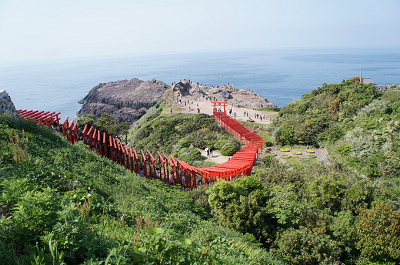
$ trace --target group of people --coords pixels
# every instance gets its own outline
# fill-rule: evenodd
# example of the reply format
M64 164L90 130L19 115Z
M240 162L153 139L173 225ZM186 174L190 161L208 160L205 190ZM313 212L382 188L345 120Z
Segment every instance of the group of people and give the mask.
M184 106L188 106L188 112L190 113L192 109L191 105L195 105L194 104L193 100L184 100L183 102ZM182 104L182 100L179 98L177 98L176 101L180 106ZM198 102L197 105L197 113L200 113L200 110ZM171 109L171 114L172 112L172 107Z

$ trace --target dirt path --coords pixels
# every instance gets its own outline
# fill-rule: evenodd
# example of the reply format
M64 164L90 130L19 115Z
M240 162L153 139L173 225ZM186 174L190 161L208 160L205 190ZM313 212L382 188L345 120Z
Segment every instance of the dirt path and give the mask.
M215 163L220 164L227 162L232 156L224 156L218 151L214 151L212 152L212 156L207 157L207 152L204 150L198 149L203 157L207 158L208 161L211 161Z

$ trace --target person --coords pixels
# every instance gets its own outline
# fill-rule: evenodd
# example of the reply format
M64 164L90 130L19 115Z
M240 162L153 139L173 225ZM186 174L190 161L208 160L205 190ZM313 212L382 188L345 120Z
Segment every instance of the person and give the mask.
M210 148L209 151L210 153L210 157L213 157L212 148Z
M209 157L209 148L207 148L209 147L205 148L205 152L207 153L207 157Z

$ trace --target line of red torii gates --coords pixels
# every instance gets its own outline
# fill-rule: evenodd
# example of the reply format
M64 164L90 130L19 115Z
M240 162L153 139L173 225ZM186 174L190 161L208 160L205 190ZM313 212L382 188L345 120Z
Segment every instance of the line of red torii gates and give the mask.
M213 115L220 126L222 126L230 133L245 145L242 149L233 155L229 161L212 167L202 168L196 168L186 163L171 156L163 155L158 151L156 156L152 155L149 150L145 151L142 150L138 151L133 147L125 145L120 141L104 132L98 130L92 126L90 128L86 125L80 134L76 121L72 120L69 122L67 117L61 124L59 116L62 113L38 111L18 110L22 118L29 119L47 126L57 127L59 132L73 144L80 140L103 157L106 157L118 163L128 169L148 179L158 179L169 185L180 185L186 189L191 189L195 188L199 185L205 185L215 183L218 179L233 180L239 177L250 176L254 162L261 153L263 144L263 141L261 137L248 129L240 123L226 114L225 108L228 102L212 101L213 111ZM218 111L218 107L223 107L223 111Z

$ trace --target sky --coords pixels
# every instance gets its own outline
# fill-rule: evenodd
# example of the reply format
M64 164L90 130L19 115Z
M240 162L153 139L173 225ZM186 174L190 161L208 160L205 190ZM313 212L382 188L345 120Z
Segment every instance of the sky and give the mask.
M235 0L71 0L67 1L53 0L0 0L0 62L42 61L81 58L108 58L135 55L166 54L211 51L253 50L299 48L400 47L400 0Z

